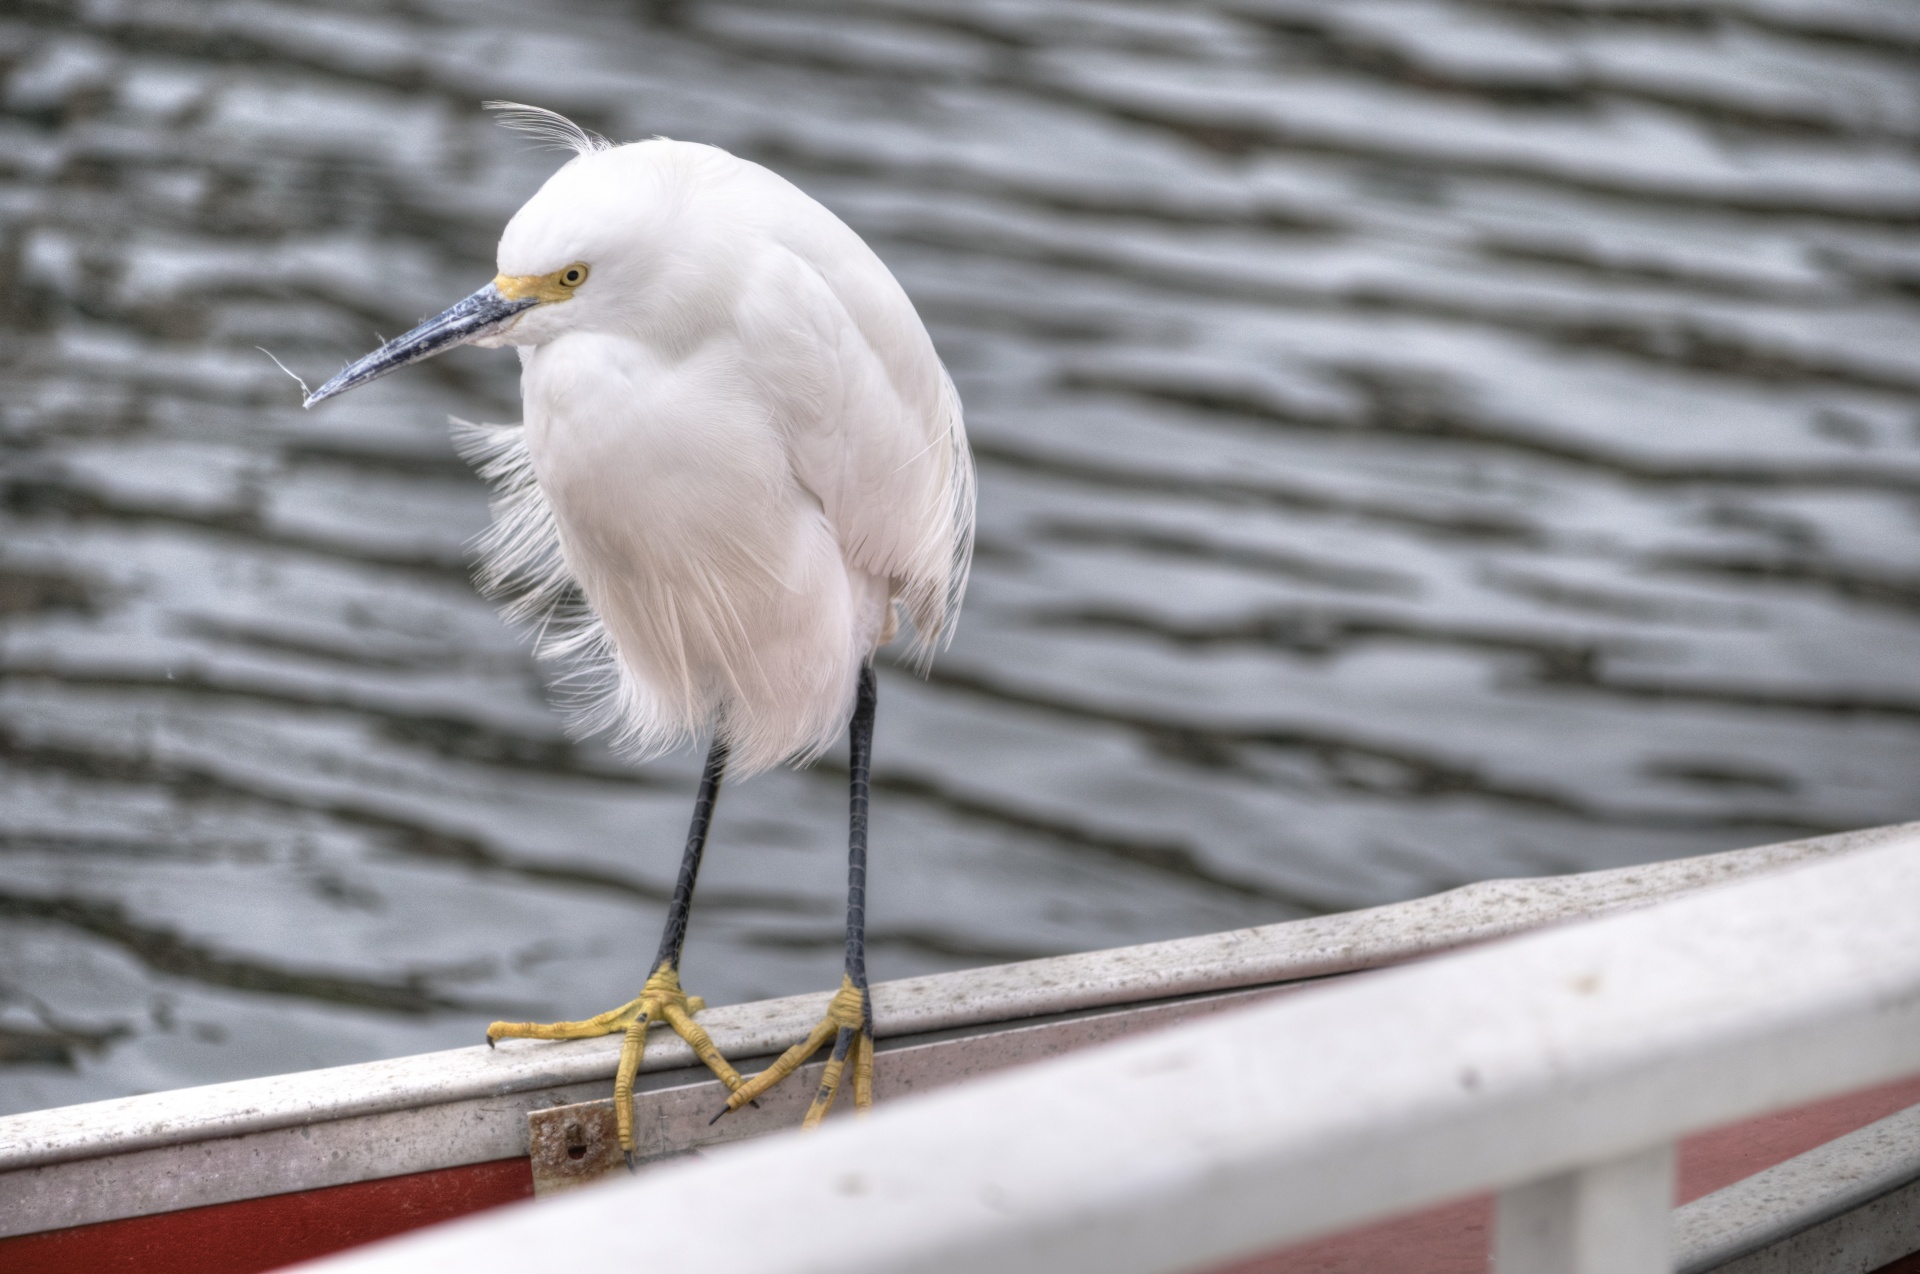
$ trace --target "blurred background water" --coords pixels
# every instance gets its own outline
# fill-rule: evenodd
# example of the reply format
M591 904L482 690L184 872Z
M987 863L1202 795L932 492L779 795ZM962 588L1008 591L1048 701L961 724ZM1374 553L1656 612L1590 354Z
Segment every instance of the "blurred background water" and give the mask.
M499 0L13 3L0 18L0 492L0 1111L465 1044L494 1016L583 1016L636 992L673 875L697 763L686 755L641 767L566 736L527 645L470 586L467 541L485 525L487 492L450 451L445 418L516 419L511 354L464 349L307 415L260 345L316 381L487 279L499 226L561 160L493 127L477 104L498 97L552 106L611 136L706 140L778 169L869 239L917 302L961 388L982 471L980 551L959 640L928 681L882 674L872 915L879 978L1188 934L1400 899L1483 878L1601 868L1920 816L1920 7L1845 0L1220 0L843 0L512 4ZM686 960L688 985L718 1002L830 987L838 979L845 771L833 760L725 792Z

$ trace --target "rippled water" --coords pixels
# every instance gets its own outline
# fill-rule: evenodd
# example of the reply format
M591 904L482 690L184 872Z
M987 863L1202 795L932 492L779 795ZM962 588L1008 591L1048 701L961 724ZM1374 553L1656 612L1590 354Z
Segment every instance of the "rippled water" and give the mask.
M1198 932L1402 898L1489 876L1591 869L1920 815L1920 7L1835 0L1365 0L1164 5L1026 0L851 0L847 3L112 3L13 6L0 22L0 417L5 423L0 716L0 1110L471 1043L493 1015L584 1015L632 995L652 950L691 795L693 757L638 768L564 736L526 646L471 589L465 544L486 522L486 493L449 449L444 418L514 419L512 356L466 349L306 415L263 345L312 379L489 278L497 229L559 160L489 125L481 99L541 102L612 135L708 140L781 170L864 233L912 293L961 386L981 464L980 554L959 641L928 683L883 674L872 909L877 977ZM831 762L727 790L686 960L689 985L718 1002L832 986L838 975L845 774Z

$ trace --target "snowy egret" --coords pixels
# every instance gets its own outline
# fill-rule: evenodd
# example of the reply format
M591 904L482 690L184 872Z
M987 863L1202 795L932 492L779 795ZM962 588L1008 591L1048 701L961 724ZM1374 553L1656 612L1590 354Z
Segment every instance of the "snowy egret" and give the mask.
M512 600L508 613L544 620L543 651L579 661L600 681L586 724L613 728L641 756L710 734L711 742L661 943L638 998L582 1022L492 1024L487 1036L561 1040L625 1032L615 1090L621 1145L633 1159L630 1092L650 1024L666 1022L730 1088L726 1111L747 1104L832 1040L830 1062L805 1122L824 1118L851 1059L855 1106L870 1105L873 1045L864 945L868 781L875 705L874 651L894 638L903 611L920 661L950 637L968 573L973 527L973 470L956 392L906 294L870 247L827 209L769 170L710 146L661 139L616 146L547 111L500 103L509 123L576 152L507 223L492 283L345 368L305 399L308 407L458 344L517 347L525 421L518 427L463 426L463 448L503 490L483 552L482 582ZM679 968L692 895L722 777L817 756L846 724L850 735L849 880L844 981L813 1034L749 1081L734 1071L693 1018L703 1004L680 989Z

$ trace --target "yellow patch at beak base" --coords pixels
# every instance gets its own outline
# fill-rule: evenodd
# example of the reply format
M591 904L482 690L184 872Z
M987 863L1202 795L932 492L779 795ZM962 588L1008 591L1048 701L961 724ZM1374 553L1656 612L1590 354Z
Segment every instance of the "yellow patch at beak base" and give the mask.
M510 276L503 274L497 275L493 281L494 288L504 298L517 301L528 300L546 303L565 300L571 297L579 285L585 281L587 269L584 264L577 263L546 275Z

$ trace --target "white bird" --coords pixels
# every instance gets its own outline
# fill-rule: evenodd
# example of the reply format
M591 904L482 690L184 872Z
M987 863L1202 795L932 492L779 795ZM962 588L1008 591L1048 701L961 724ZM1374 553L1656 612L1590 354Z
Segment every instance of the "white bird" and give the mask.
M826 208L771 171L710 146L661 139L616 146L547 111L498 102L510 125L565 144L576 152L510 220L497 247L497 278L462 301L347 367L306 399L307 407L460 343L516 347L522 363L522 426L463 426L462 447L502 489L483 549L482 583L511 599L509 614L544 620L543 653L571 659L599 684L585 724L611 728L641 757L708 735L712 741L661 946L639 998L583 1022L492 1024L487 1038L567 1039L625 1031L615 1096L622 1146L633 1157L630 1092L649 1024L667 1022L731 1089L726 1111L748 1103L832 1039L828 1075L806 1121L823 1118L850 1057L856 1106L871 1103L872 1027L864 954L866 827L876 650L895 636L901 611L912 626L911 656L922 663L951 636L968 574L974 513L973 471L957 393L908 297L871 248ZM837 738L850 722L851 768L847 961L841 989L813 1035L751 1080L743 1080L692 1018L703 1003L681 991L678 970L691 898L721 777L813 758ZM584 597L589 613L565 613L572 596Z

